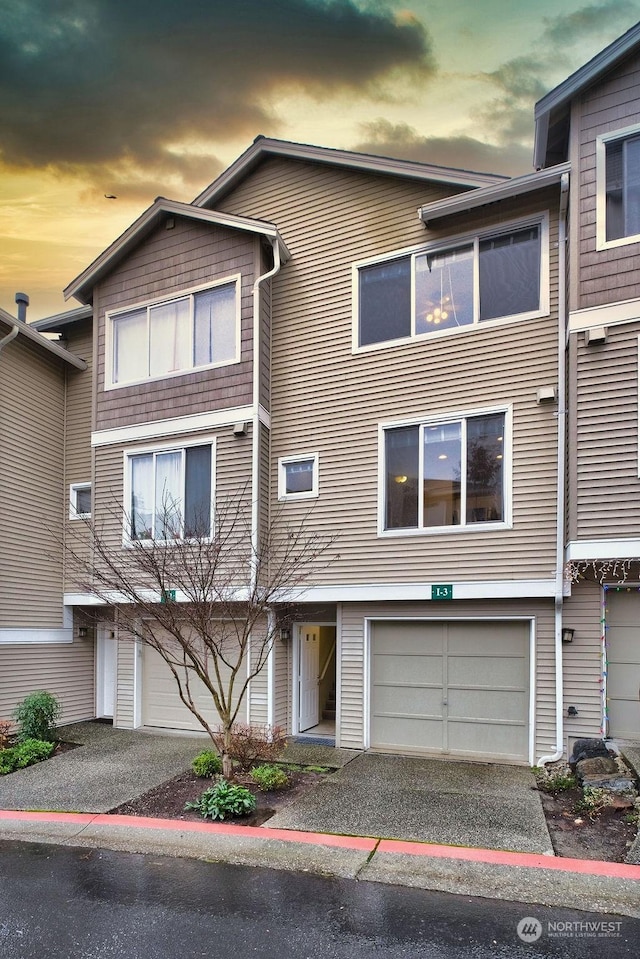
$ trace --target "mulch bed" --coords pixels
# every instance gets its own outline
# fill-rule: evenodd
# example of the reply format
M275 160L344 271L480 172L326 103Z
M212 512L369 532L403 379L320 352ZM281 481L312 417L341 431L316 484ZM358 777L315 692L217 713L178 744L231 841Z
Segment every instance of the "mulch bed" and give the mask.
M110 810L109 814L115 814L200 822L205 821L197 811L183 809L186 803L195 800L212 784L211 780L197 777L189 770L158 786L139 797ZM256 796L257 804L255 811L249 816L239 817L230 817L224 821L247 826L259 826L268 820L279 810L292 803L308 790L314 788L327 774L305 771L292 771L288 773L292 784L284 789L266 792L261 792L251 781L237 780Z
M636 835L638 824L626 820L631 810L627 808L606 807L591 819L587 813L576 812L576 805L581 796L581 790L576 788L553 795L541 791L542 804L555 853L559 857L616 862L623 862Z

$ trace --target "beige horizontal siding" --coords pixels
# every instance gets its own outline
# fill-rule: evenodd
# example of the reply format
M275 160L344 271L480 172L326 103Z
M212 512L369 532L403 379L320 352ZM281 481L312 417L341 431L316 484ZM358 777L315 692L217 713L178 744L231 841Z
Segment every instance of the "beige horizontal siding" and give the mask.
M135 718L135 697L134 680L135 676L134 665L137 649L135 643L128 639L119 639L117 646L116 686L116 697L113 723L116 728L134 728Z
M67 348L87 362L87 371L79 371L69 368L66 375L65 428L64 450L65 462L64 488L63 492L66 499L65 516L65 542L74 550L80 550L86 555L88 531L78 519L71 520L69 510L70 484L93 483L91 445L93 362L93 320L87 320L72 327L67 336ZM68 578L66 571L68 558L65 554L65 582Z
M479 600L466 602L452 601L438 604L398 603L372 603L344 604L342 608L339 647L341 686L339 699L340 719L340 746L347 748L362 748L365 736L364 719L365 663L365 618L387 617L442 618L502 618L526 616L534 619L536 640L535 651L535 758L555 751L554 610L553 601L535 600L519 600L496 602Z
M239 231L212 227L175 217L175 227L169 231L161 225L97 287L94 296L94 311L98 320L96 429L102 429L248 404L252 401L252 290L257 239ZM104 391L105 373L105 311L124 308L142 302L172 296L184 290L235 275L241 273L241 362L229 366L150 381L145 384Z
M556 409L536 404L538 386L557 383L556 309L548 316L352 354L352 264L361 259L470 229L486 227L551 208L550 247L551 301L557 302L557 193L551 190L525 205L510 201L494 211L454 218L437 232L427 233L416 217L417 205L442 194L439 188L293 161L267 161L221 203L223 209L276 221L293 256L273 282L271 484L273 506L277 492L277 463L280 456L315 450L320 452L320 495L309 520L312 529L329 534L339 531L339 559L313 577L317 583L402 582L437 578L482 579L523 579L552 577L555 569ZM514 405L513 530L377 537L378 423L502 404ZM283 515L297 521L308 509L308 502L286 503Z
M614 301L629 299L640 296L640 283L637 270L637 244L630 244L603 251L596 251L596 138L600 135L638 123L638 101L640 97L640 56L636 54L623 62L583 95L572 115L572 122L580 126L572 135L572 164L579 173L576 178L572 203L573 215L576 219L576 228L573 232L572 267L577 273L577 292L571 304L572 308L588 308Z
M2 531L0 542L0 627L62 627L62 535L63 513L64 368L62 362L19 336L0 353L0 524Z
M602 698L601 694L602 674L602 622L601 587L596 583L584 581L573 586L571 596L565 599L563 610L563 624L575 630L572 643L563 645L563 676L565 727L565 742L581 737L596 738L602 736ZM567 716L568 706L575 706L578 712L576 717Z
M638 478L638 341L640 326L639 322L609 328L608 342L600 346L585 346L584 334L573 335L571 347L577 380L572 403L571 443L574 447L575 472L571 476L571 499L575 506L575 527L571 537L581 539L640 537L640 482Z
M63 706L61 723L70 723L90 719L95 716L94 667L94 642L92 637L87 639L75 639L71 644L25 645L0 645L0 718L9 718L16 705L32 692L46 690L59 698Z

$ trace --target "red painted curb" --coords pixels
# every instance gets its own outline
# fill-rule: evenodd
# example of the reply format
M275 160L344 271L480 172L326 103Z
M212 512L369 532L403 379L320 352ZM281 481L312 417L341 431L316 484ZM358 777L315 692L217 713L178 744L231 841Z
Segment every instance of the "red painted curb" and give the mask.
M0 820L38 821L45 822L65 822L84 825L89 823L95 819L96 814L90 813L62 813L50 812L22 811L0 810Z
M565 859L557 857L470 847L459 847L418 842L307 832L230 824L156 819L145 817L116 815L0 810L0 820L63 823L82 825L135 827L175 832L199 833L277 840L358 850L368 852L400 854L426 857L542 869L554 871L640 880L640 866L591 860Z
M615 863L592 860L566 859L559 857L469 847L457 847L396 840L380 840L376 853L390 853L452 859L559 871L640 880L640 866L621 863Z
M219 822L199 822L176 820L164 820L145 817L106 814L94 816L92 825L112 825L147 828L158 828L168 831L193 832L267 839L277 839L290 842L300 842L310 844L320 844L336 847L356 849L369 852L373 851L378 843L377 839L365 837L356 837L249 826Z

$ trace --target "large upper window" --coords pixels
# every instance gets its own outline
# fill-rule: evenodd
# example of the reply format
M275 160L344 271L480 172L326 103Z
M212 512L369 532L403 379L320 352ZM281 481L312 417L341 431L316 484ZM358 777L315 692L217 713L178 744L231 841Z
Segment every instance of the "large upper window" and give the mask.
M153 378L160 378L199 368L230 364L239 361L238 281L235 279L209 289L180 296L173 299L121 313L110 314L111 348L110 386L118 386Z
M604 174L599 170L601 182L604 176L604 225L599 221L599 240L608 243L640 236L640 130L636 135L611 139L602 138L600 148L600 163L602 167L602 149L604 153Z
M465 527L506 522L505 459L508 453L505 435L506 412L492 412L483 414L383 428L384 486L384 530L429 529L447 527Z
M133 540L167 540L210 537L212 528L212 443L183 448L135 453L127 456L130 497L127 518L127 538Z
M542 291L542 222L505 232L477 237L447 248L413 252L387 261L361 266L358 270L358 346L362 347L441 331L467 327L490 320L539 314L544 309Z

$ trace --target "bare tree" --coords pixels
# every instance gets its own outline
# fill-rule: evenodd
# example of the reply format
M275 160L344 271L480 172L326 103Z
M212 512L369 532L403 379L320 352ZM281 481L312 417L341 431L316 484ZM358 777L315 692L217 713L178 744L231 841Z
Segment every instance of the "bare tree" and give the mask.
M286 604L301 598L312 574L329 564L332 539L309 529L308 514L296 524L285 522L281 512L269 523L262 523L257 543L250 527L251 504L244 491L216 505L215 531L199 529L186 529L178 505L168 501L152 519L153 525L141 523L134 504L134 515L125 516L125 542L113 529L122 529L122 508L110 508L101 527L91 519L84 519L82 531L75 522L64 543L68 574L78 589L89 593L116 610L119 634L146 644L158 653L170 669L183 702L221 750L224 776L233 774L229 750L233 728L250 684L265 666L283 617L276 623L275 607L286 610ZM213 727L196 698L203 686L210 695L220 724Z

